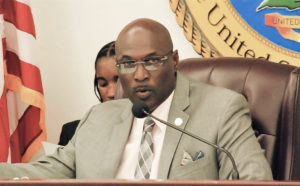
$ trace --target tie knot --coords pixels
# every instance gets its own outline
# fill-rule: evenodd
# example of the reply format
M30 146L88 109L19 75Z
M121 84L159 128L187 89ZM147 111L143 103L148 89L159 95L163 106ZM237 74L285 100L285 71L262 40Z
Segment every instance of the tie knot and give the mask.
M151 119L153 118L147 117L144 122L144 132L152 132L155 122Z

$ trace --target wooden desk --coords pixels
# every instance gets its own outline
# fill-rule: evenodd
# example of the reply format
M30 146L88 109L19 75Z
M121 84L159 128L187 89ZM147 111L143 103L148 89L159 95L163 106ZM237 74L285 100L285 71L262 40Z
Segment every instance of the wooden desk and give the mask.
M299 186L300 182L294 181L177 181L167 180L163 181L157 180L137 181L117 180L96 180L64 179L57 179L53 180L17 180L19 181L11 180L0 180L0 186L22 186L26 185L35 186L47 186L58 185L69 186L73 185L80 186L97 186L95 185L104 186L136 186L140 185L147 186L159 186L159 185L163 186L167 185L168 186L190 186L188 185L195 186L216 186L214 185L223 186L246 186L244 185L251 186L290 186L295 185Z

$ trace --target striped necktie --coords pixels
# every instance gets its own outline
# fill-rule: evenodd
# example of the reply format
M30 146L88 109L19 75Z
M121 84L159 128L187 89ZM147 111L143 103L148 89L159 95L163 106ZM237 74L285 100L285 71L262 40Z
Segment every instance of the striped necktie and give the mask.
M152 131L155 124L153 120L149 117L148 116L145 120L144 125L143 134L140 147L138 159L138 162L135 173L135 178L138 179L149 179L150 177L151 169L153 158L153 148Z

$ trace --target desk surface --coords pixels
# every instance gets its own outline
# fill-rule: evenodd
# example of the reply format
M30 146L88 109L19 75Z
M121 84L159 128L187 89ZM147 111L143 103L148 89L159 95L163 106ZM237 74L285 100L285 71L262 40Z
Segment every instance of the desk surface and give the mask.
M94 185L125 186L131 186L131 185L135 186L139 185L152 186L164 185L181 186L187 186L189 185L194 186L198 185L202 186L213 185L222 185L227 186L231 185L238 186L246 185L253 186L257 185L270 186L279 186L300 185L300 180L299 182L295 181L210 181L206 180L202 181L186 181L180 180L182 181L168 180L163 181L157 180L138 181L116 180L93 180L71 179L57 179L53 180L0 180L0 185L3 186L7 185L11 186L18 185L28 185L35 186L40 185L44 186L57 185L65 185L63 186L74 185L80 186L89 185Z

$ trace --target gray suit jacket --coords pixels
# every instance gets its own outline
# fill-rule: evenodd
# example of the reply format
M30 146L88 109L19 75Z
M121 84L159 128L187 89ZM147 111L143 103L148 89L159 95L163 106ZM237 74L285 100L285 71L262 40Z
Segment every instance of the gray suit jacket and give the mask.
M176 118L182 118L183 123L180 127L224 148L231 152L237 164L241 179L272 179L271 171L268 163L251 127L251 121L246 100L241 95L229 90L191 81L178 73L176 87L169 114L168 121L173 123ZM67 146L59 148L55 154L41 158L39 161L28 164L0 164L0 178L7 178L27 176L31 178L86 178L111 179L115 177L131 128L133 117L131 111L132 103L126 99L107 102L94 106L81 121L75 135ZM232 164L226 155L203 143L171 128L167 128L163 145L158 175L158 179L231 179ZM191 156L200 151L204 156L183 166L181 162L184 152L188 152Z

